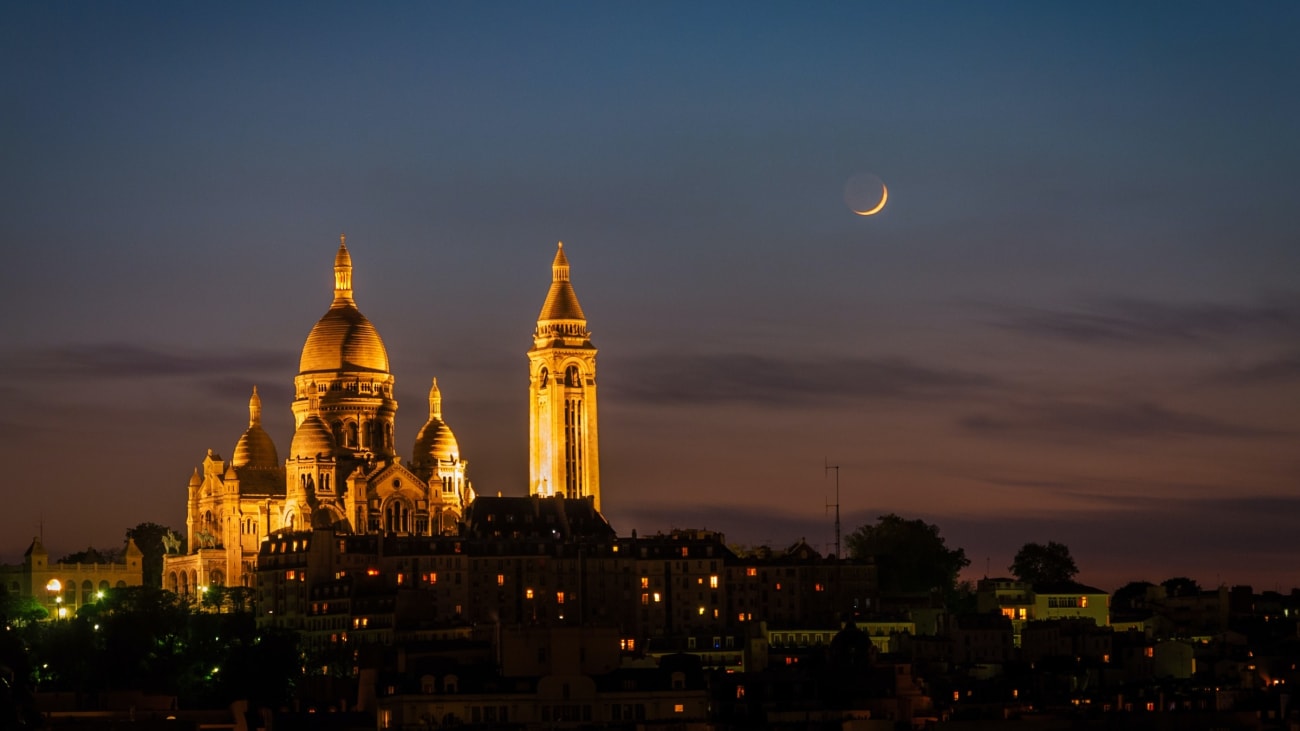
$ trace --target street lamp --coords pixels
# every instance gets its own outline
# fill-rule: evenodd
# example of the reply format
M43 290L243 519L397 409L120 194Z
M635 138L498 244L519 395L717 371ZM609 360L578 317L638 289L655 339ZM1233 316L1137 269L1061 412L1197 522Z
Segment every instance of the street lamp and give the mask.
M45 586L47 593L47 599L49 603L57 605L62 602L62 597L60 593L62 590L62 583L56 578L51 578ZM62 616L62 607L55 611L55 616Z

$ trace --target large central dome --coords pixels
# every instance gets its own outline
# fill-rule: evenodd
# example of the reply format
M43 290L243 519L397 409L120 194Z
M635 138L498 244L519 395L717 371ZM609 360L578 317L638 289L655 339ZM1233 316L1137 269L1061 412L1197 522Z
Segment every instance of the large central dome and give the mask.
M351 281L351 259L345 243L341 243L335 262L335 298L330 308L312 329L303 347L300 360L299 373L351 371L389 372L389 362L385 347L376 329L357 308L352 296Z

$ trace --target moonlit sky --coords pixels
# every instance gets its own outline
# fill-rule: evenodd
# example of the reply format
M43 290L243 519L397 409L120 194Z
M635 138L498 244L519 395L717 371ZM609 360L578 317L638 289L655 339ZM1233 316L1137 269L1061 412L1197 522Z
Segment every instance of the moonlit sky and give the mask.
M248 391L259 385L267 427L284 457L291 439L290 389L302 341L332 300L332 261L340 232L349 237L357 302L385 339L397 381L399 446L407 460L435 375L477 491L519 496L527 492L526 349L548 285L556 241L563 240L599 352L602 503L620 534L707 526L737 543L782 546L801 538L833 551L834 480L823 464L839 464L844 532L889 511L932 522L973 560L965 576L1002 575L1023 542L1057 540L1071 546L1083 582L1103 587L1174 577L1286 590L1300 581L1300 235L1295 211L1300 200L1300 5L1285 2L1144 4L932 3L178 3L11 2L0 17L0 234L5 258L0 270L0 462L5 468L0 557L15 562L42 525L51 554L119 544L126 528L150 520L184 530L186 481L209 447L228 459L247 422ZM868 172L889 185L889 206L872 218L854 216L843 201L846 181Z

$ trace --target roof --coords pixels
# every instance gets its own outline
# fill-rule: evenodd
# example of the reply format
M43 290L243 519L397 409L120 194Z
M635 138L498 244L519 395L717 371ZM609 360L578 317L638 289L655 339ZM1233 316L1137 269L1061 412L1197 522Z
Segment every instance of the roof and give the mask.
M585 317L569 279L569 266L562 242L558 244L557 251L552 267L553 271L553 279L539 316L539 321L563 320L574 320L585 321Z

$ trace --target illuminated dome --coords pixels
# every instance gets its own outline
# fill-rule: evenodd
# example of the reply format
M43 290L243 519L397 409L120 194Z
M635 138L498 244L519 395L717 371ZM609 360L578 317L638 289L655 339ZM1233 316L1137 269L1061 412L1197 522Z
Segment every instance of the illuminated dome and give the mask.
M275 469L281 467L276 448L271 438L261 425L261 401L255 385L249 403L250 418L248 427L235 446L231 466L239 468L247 467L261 469Z
M388 373L389 362L385 347L376 329L357 308L353 299L351 284L351 258L344 241L340 245L335 264L335 298L330 308L312 329L302 349L299 373L350 371L370 371Z
M435 377L429 394L430 406L429 419L417 436L413 452L413 462L419 464L430 464L441 461L459 461L458 443L451 429L441 418L441 395Z
M314 458L318 456L332 457L336 451L336 447L333 435L326 424L317 415L309 415L295 432L291 445L291 458Z

